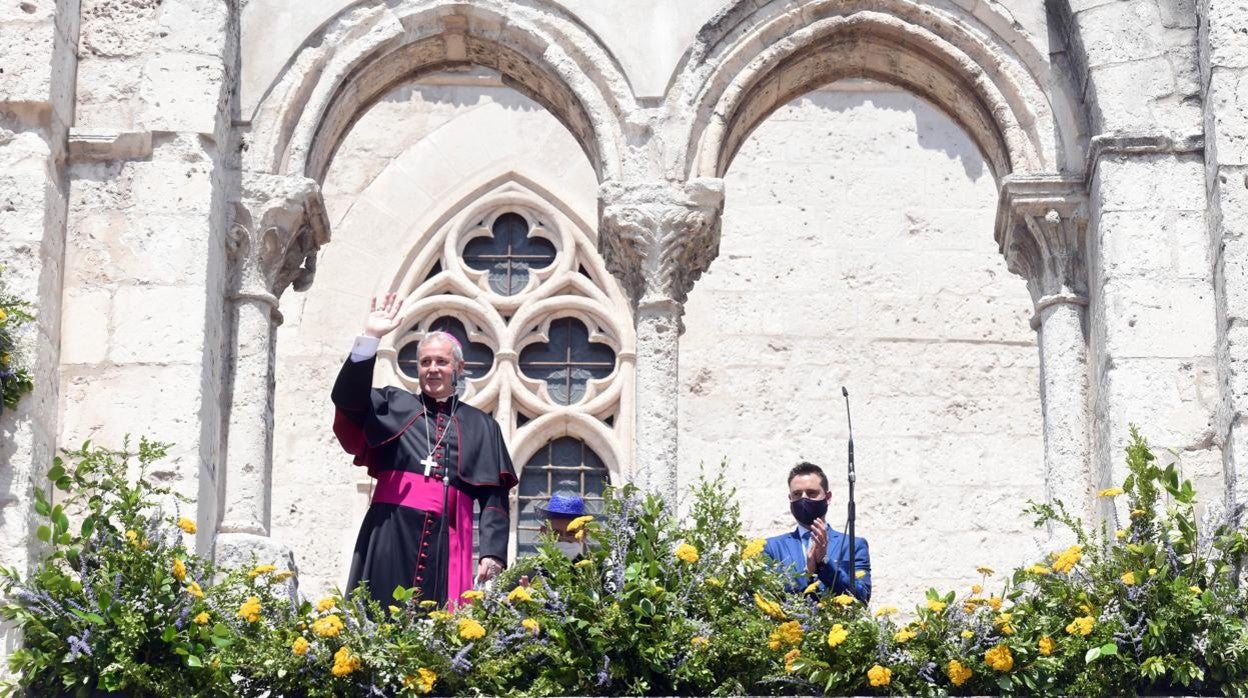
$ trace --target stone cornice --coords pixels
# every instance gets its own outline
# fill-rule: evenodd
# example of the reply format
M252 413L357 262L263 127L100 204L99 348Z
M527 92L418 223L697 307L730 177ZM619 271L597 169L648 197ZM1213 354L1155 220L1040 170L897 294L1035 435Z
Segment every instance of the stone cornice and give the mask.
M1038 310L1054 303L1069 302L1086 305L1087 289L1087 269L1085 255L1087 216L1087 197L1084 182L1067 176L1006 176L1000 187L995 236L1010 271L1026 279Z

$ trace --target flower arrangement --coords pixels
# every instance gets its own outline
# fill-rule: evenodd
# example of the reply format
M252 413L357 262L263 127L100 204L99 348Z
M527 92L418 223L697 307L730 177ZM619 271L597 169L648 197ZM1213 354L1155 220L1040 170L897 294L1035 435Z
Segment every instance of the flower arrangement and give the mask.
M185 548L194 522L162 514L154 502L178 499L144 480L145 466L164 455L163 446L140 441L136 482L125 475L133 456L85 446L49 474L62 496L56 507L40 497L36 508L49 522L38 530L52 552L30 578L4 571L1 615L23 627L27 644L11 658L17 681L8 688L38 695L106 690L132 695L273 696L874 694L878 695L1248 693L1248 600L1234 582L1246 544L1233 512L1198 524L1193 490L1173 465L1162 468L1134 430L1124 484L1101 492L1104 501L1123 505L1129 517L1090 533L1059 504L1030 506L1039 523L1069 529L1068 545L994 583L996 571L979 567L982 580L963 593L931 591L905 615L893 605L870 608L852 597L785 592L785 579L767 562L762 541L742 538L739 509L722 475L698 482L689 514L679 520L661 500L626 487L609 491L602 514L578 519L575 529L588 544L582 556L569 560L550 539L498 577L490 588L469 591L443 608L399 587L385 609L363 593L305 601L295 595L291 571L264 564L216 571ZM81 526L70 526L69 512L84 513Z
M22 397L33 390L33 380L28 369L23 362L18 347L16 334L25 325L34 319L31 309L31 305L9 292L0 278L0 414L5 409L13 409ZM1 274L4 267L0 267Z

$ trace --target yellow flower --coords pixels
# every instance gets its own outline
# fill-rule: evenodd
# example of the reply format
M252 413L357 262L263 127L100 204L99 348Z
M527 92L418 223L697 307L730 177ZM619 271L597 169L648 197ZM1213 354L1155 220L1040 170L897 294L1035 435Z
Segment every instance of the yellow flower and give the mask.
M1010 622L1012 615L1011 613L1001 613L994 621L994 625L996 625L1004 635L1012 635L1015 631Z
M976 566L976 571L984 575L991 575L996 572L991 568L986 566Z
M424 600L419 602L419 605L421 608L428 609L434 608L438 605L436 601L430 600Z
M254 596L249 598L239 608L237 615L248 622L255 622L260 618L261 608L260 600Z
M709 641L705 637L701 636L694 636L690 641L691 645L698 646L702 646L707 645Z
M751 541L744 546L741 554L742 558L747 560L756 557L763 551L765 544L765 540L760 538Z
M1115 531L1115 536L1117 540L1121 540L1125 539L1128 533L1125 529L1119 529Z
M686 563L694 563L698 561L699 555L697 548L687 543L682 543L675 549L675 554L677 558Z
M834 649L845 641L848 637L849 631L842 626L843 625L838 623L833 625L828 634L827 639L827 643L829 647Z
M723 588L723 582L719 579L715 577L708 577L705 581L706 584L712 587L717 588Z
M1136 582L1135 576L1132 570L1127 572L1123 573L1120 578L1123 584L1127 586L1133 586Z
M876 610L874 615L877 617L887 617L895 614L899 612L898 607L890 605L885 605Z
M171 572L175 579L180 582L184 581L187 573L186 567L183 561L179 558L175 558L172 565Z
M293 572L289 570L285 570L275 574L271 577L271 581L278 583L282 582L288 579L293 576Z
M1202 590L1199 586L1193 585L1189 587L1190 591L1195 594L1202 594Z
M855 599L853 596L844 593L832 598L833 602L843 607L846 607L854 603Z
M335 677L341 677L346 676L359 669L361 665L361 661L359 657L352 654L346 646L342 646L334 655L334 662L331 671Z
M1002 604L1002 598L995 595L991 595L985 602L993 611L1000 611Z
M960 632L961 637L968 639L974 637L974 632L968 629L969 630L964 630Z
M781 605L777 602L767 600L757 593L754 593L755 604L766 614L771 617L778 620L785 620L785 615Z
M774 650L778 650L785 646L795 646L800 644L803 636L803 631L800 624L796 620L783 623L772 632L769 637L769 647Z
M1050 636L1042 636L1038 642L1038 647L1040 655L1045 656L1050 656L1055 649L1056 645Z
M809 594L813 593L817 591L820 585L820 581L815 581L810 584L803 590L802 594Z
M1124 492L1123 488L1119 487L1113 487L1105 489L1099 491L1097 497L1110 498L1122 495Z
M1142 516L1147 513L1144 509L1135 509L1130 512L1130 517L1137 517Z
M786 673L792 673L794 670L793 663L801 654L799 649L792 649L784 655L785 669Z
M303 637L301 636L296 638L292 644L291 653L297 656L305 655L309 651L310 643Z
M192 581L186 588L187 593L198 598L204 598L204 593L198 582Z
M526 618L521 621L521 625L532 634L536 635L540 630L540 624L534 619L530 618Z
M201 612L194 617L194 622L199 625L204 625L208 623L210 619L210 615L206 612Z
M1036 564L1034 564L1026 568L1026 572L1042 576L1051 574L1052 570L1047 566Z
M533 600L531 592L525 587L521 586L517 586L509 593L507 598L508 602L514 604L518 602L528 602Z
M894 641L900 644L903 644L917 636L916 632L909 628L902 628L895 633L893 637Z
M316 610L319 612L325 612L334 609L336 606L337 599L334 597L324 597L316 603Z
M1070 572L1081 559L1082 555L1082 545L1073 545L1056 556L1051 568L1059 572L1064 574Z
M945 602L933 599L928 599L925 606L934 613L941 613L945 609L947 605Z
M395 605L389 605L388 608L389 613L393 616L398 615L402 612L401 608Z
M977 594L981 593L983 589L981 584L972 584L971 591L973 594Z
M876 664L868 670L867 674L869 682L872 687L880 687L889 685L891 682L891 670L878 664Z
M1065 629L1067 633L1073 635L1086 636L1090 634L1094 625L1095 619L1090 615L1074 619L1071 623L1067 625Z
M133 530L127 530L124 534L130 544L137 545L138 543L137 533Z
M574 563L574 567L584 569L593 566L593 560L589 558L584 558Z
M438 621L442 621L449 620L450 616L448 612L440 610L429 612L428 616L431 620Z
M1012 654L1008 646L999 643L998 645L986 651L984 655L985 662L993 669L1000 672L1008 672L1013 668L1014 662Z
M484 592L477 589L471 589L464 591L461 595L462 598L470 601L477 601L484 598Z
M946 674L951 682L955 687L959 687L968 681L973 674L972 670L955 659L949 661L946 668Z
M330 614L313 622L311 628L319 637L333 637L338 636L345 627L340 617L336 614Z
M249 573L249 577L254 578L263 574L271 573L276 571L276 566L271 564L263 564L265 565L260 565L252 569Z
M458 633L461 639L472 640L478 639L484 636L486 632L484 627L474 619L465 618L458 621Z
M425 694L432 692L437 679L436 673L429 669L422 667L417 670L417 674L406 676L404 680L404 687L415 688L418 693Z
M195 522L185 517L180 517L177 522L177 526L182 529L185 533L194 534L197 532L197 527Z
M0 310L0 321L2 321L6 319L7 318L7 314L1 307Z
M572 520L568 525L566 530L569 532L576 532L580 530L588 523L593 520L594 517L590 515L583 515Z
M1158 571L1157 568L1149 568L1148 571L1148 575L1151 576L1157 574Z

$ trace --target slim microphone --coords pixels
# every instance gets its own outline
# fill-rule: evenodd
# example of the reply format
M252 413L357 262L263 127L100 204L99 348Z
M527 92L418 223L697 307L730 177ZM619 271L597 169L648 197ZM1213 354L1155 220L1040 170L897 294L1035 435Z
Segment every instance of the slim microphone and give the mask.
M852 484L856 479L856 474L854 462L854 447L852 427L852 420L850 411L849 396L846 388L842 385L842 392L845 399L848 431L848 469L849 479Z
M848 564L848 591L854 598L859 598L856 581L856 543L855 530L856 508L854 494L854 487L856 479L852 427L848 391L843 385L842 392L845 400L848 431L848 497L847 512Z

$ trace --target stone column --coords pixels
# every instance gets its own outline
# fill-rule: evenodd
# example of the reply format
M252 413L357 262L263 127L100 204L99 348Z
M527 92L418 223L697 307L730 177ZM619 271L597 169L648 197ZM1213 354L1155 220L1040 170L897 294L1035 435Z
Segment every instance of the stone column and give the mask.
M1061 178L1006 177L1001 189L996 236L1011 271L1024 277L1036 307L1031 326L1037 331L1040 354L1046 501L1052 502L1060 496L1072 514L1091 522L1094 483L1090 460L1087 346L1088 277L1085 259L1086 239L1086 199L1081 181Z
M600 190L601 225L599 231L599 248L609 269L621 280L635 307L636 339L636 399L634 480L643 488L660 493L674 506L680 488L677 479L679 381L678 376L679 337L684 328L681 321L688 292L718 253L723 193L723 180L707 178L684 183L641 183L605 182Z
M230 384L222 499L223 511L215 544L215 557L220 564L250 565L253 553L258 561L293 566L293 558L286 547L269 538L271 493L275 342L275 330L282 320L278 307L278 297L290 285L300 292L309 286L315 273L316 251L329 240L329 230L317 182L300 176L244 175L242 199L234 203L234 218L227 241L231 271L230 290L227 296L231 330L228 359Z

